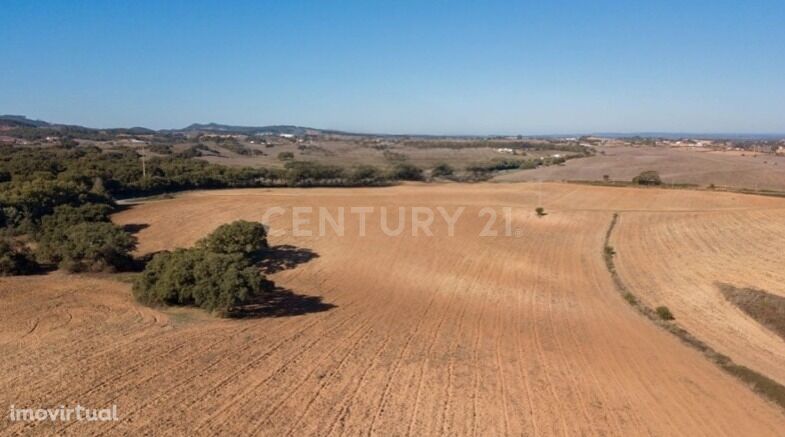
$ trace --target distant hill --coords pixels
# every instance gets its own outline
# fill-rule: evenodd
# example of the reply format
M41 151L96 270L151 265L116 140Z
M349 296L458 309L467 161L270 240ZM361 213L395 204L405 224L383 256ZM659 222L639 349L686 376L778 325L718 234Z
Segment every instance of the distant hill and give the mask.
M4 126L13 127L47 127L52 125L44 121L28 119L26 116L20 115L0 115L0 125Z
M242 134L246 135L263 134L286 134L295 135L318 134L357 135L353 133L291 125L246 126L226 125L225 124L211 123L203 124L195 123L183 129L172 130L176 132L201 132L231 134Z
M39 128L66 129L77 132L104 132L108 133L140 135L159 133L212 133L249 135L264 134L317 135L321 134L340 135L364 135L354 133L290 125L248 126L239 126L214 123L195 123L181 129L170 129L154 130L142 127L122 128L109 128L103 129L46 122L41 120L34 120L22 115L0 115L0 127L11 128Z

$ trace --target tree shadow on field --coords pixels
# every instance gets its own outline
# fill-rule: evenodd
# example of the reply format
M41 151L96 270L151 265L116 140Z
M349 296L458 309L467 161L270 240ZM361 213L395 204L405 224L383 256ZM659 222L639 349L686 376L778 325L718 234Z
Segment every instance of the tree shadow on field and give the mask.
M230 316L234 318L256 318L281 317L301 315L326 311L336 307L336 305L323 302L322 296L312 296L295 293L294 291L279 286L275 286L269 290L251 298L246 304L235 308L230 312Z
M143 224L131 223L130 224L126 224L122 226L122 230L132 235L136 234L140 231L149 227L151 225L147 224Z
M336 305L324 302L321 296L301 294L290 289L280 286L269 280L265 279L265 291L249 299L247 303L234 308L229 315L234 318L261 318L294 316L327 311L336 307ZM255 264L263 274L267 275L295 268L320 256L311 249L298 247L291 245L278 245L271 247L256 255Z
M301 248L290 245L279 245L271 247L263 253L261 258L258 263L261 270L264 274L271 274L294 268L301 264L304 264L320 256L317 253L307 248Z

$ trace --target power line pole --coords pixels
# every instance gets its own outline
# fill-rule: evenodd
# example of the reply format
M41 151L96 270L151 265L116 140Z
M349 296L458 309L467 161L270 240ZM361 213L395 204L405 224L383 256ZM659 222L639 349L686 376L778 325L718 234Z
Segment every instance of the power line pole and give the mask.
M143 143L142 148L142 154L141 158L143 175L143 180L147 179L146 178L146 148L145 150L146 143Z

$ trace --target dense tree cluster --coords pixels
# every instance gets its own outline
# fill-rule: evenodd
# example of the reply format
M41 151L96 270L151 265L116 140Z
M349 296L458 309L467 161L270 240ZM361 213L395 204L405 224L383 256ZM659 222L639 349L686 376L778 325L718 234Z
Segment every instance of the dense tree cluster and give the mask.
M149 305L192 305L227 316L233 308L244 303L268 289L271 285L253 264L262 251L267 248L266 231L260 223L237 221L220 227L202 240L193 249L180 249L155 255L135 283L133 289L134 296L139 302Z

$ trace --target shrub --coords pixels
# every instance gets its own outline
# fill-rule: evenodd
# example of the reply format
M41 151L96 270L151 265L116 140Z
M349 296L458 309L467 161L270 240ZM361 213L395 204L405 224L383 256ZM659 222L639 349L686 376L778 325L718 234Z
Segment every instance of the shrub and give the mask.
M91 271L110 271L128 267L132 260L130 253L136 246L136 239L126 232L110 223L102 222L84 222L69 227L52 229L42 235L38 252L39 256L45 261L55 263L61 268L72 272Z
M658 172L654 171L644 171L637 176L633 178L632 183L640 185L661 185L662 183L661 179Z
M38 267L29 250L23 245L12 241L0 240L0 276L22 275L27 274L34 273Z
M538 207L534 209L538 217L542 217L547 215L547 213L545 212L543 207Z
M198 242L197 246L211 252L226 254L238 253L247 256L252 256L259 253L268 248L267 237L267 231L262 223L239 220L234 222L226 224L220 226L209 235Z
M290 161L294 159L294 155L293 152L280 152L278 155L278 159L281 161Z
M377 167L366 165L355 167L348 178L351 185L376 185L386 183L386 178L382 172Z
M265 288L266 282L256 269L249 264L240 254L229 254L215 253L202 249L180 249L173 252L158 253L148 264L145 269L135 282L133 288L133 294L139 302L149 305L192 305L227 316L232 308L247 302L249 298L262 292Z
M604 252L607 257L611 257L615 255L616 254L615 249L611 246L605 246L604 251Z
M454 174L454 170L449 164L445 163L439 163L433 168L431 173L433 177L441 177L450 176Z
M408 163L397 163L391 171L391 175L392 179L400 180L419 181L423 180L424 178L422 169L412 164Z
M665 306L658 306L655 310L655 311L660 319L668 321L672 320L676 319L675 318L670 310Z

